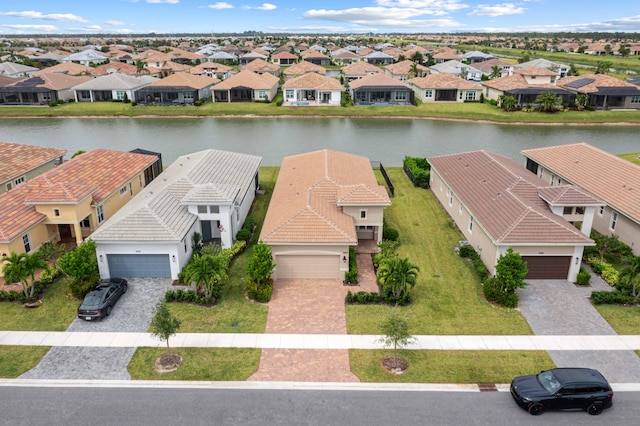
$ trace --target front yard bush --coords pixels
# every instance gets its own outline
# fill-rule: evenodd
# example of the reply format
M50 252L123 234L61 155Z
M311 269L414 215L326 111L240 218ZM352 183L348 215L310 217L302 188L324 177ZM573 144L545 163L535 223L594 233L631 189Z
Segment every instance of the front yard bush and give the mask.
M191 290L176 289L178 290L170 290L165 293L165 302L176 302L191 303L203 305L210 305L211 301Z
M459 255L470 260L479 277L481 281L483 281L488 278L488 271L486 267L478 254L475 250L471 245L467 245L461 247L459 251Z
M593 303L597 305L602 304L620 304L620 305L632 303L633 301L633 297L629 295L623 293L619 291L593 291L591 294L591 299Z
M95 276L91 277L88 277L84 279L72 279L69 287L71 293L73 297L77 299L82 300L89 290L91 286L97 284L100 280L99 276Z
M384 240L393 241L397 241L399 237L399 231L396 229L389 226L383 218L383 238Z
M579 272L577 276L576 283L579 285L584 286L589 285L590 279L591 279L591 275L586 268L582 267L581 267Z
M494 278L486 278L483 283L483 292L487 300L491 301L508 308L514 308L518 306L519 300L517 293L513 292L502 291L500 282Z
M350 247L349 250L349 270L345 274L345 283L348 285L354 285L358 283L358 273L356 253L354 248Z
M253 280L249 279L246 284L247 296L251 299L257 302L262 303L268 303L271 297L273 289L273 282L272 280L259 284Z

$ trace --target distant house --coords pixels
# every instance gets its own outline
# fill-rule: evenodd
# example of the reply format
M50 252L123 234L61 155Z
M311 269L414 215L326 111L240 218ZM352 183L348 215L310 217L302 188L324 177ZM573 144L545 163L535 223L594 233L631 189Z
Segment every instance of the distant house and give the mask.
M373 74L359 79L353 80L348 84L351 98L355 105L413 105L414 91L403 82L383 74Z
M35 146L5 142L0 142L0 163L2 166L0 169L0 194L12 189L20 185L29 180L34 178L51 169L55 166L62 163L66 150L55 148Z
M59 100L66 101L74 99L74 94L73 87L93 79L93 77L87 76L73 76L57 73L43 73L36 76L18 81L12 84L0 87L0 104L29 105L45 105Z
M40 70L35 67L25 65L11 62L0 62L0 75L13 78L26 77L30 77L36 72Z
M640 87L629 82L623 81L611 76L604 74L586 74L579 76L572 76L563 78L557 81L557 85L562 88L576 94L585 94L589 96L588 105L602 109L640 109Z
M120 62L111 62L92 69L91 74L95 76L100 76L109 74L118 73L129 75L138 75L138 70L137 66L131 64Z
M571 70L571 67L567 65L550 61L542 58L538 58L533 60L514 65L514 69L517 69L531 67L536 67L545 69L556 72L559 78L567 76Z
M81 243L88 235L127 203L145 186L149 183L145 177L146 169L154 169L154 165L158 160L157 156L114 151L102 149L94 149L75 157L0 195L0 254L4 255L13 251L17 253L31 253L39 249L45 242L58 241Z
M191 68L189 72L194 75L205 76L213 78L217 78L219 80L225 80L233 75L233 68L229 66L220 63L214 62L205 62Z
M383 66L393 64L395 60L393 56L379 51L375 51L363 57L363 60L370 64Z
M337 65L346 65L362 61L362 57L355 53L346 49L339 49L331 52L331 58L333 62Z
M481 81L482 73L479 69L455 60L452 60L435 64L430 67L431 74L441 73L445 73L465 79L473 81Z
M495 56L490 54L478 51L469 51L471 52L466 52L462 54L462 60L468 63L473 64L483 62L491 59L495 59Z
M62 59L62 62L72 62L87 66L96 65L101 64L108 61L108 57L107 57L93 49L88 49L83 51L72 54Z
M298 56L287 51L281 51L283 52L276 53L271 56L271 62L279 66L290 66L298 63Z
M136 91L158 80L157 78L146 76L137 77L124 74L119 74L115 73L101 76L73 87L76 102L110 102L116 100L123 101L128 100L130 101L136 99Z
M208 60L212 62L216 62L226 64L232 64L238 61L238 57L235 54L223 51L218 51L208 56Z
M503 61L499 59L490 59L485 61L474 63L474 68L475 68L481 71L483 75L487 76L491 76L494 71L494 67L498 67L500 74L498 78L512 75L514 70L514 65L510 63Z
M323 66L316 65L306 61L302 61L283 70L284 80L287 81L291 79L299 77L303 75L311 72L322 75L326 75L326 70Z
M307 73L299 77L286 81L283 85L284 98L283 101L285 105L300 106L309 106L328 105L341 106L341 93L343 89L342 85L337 79L330 77L314 73Z
M449 61L458 61L462 60L462 55L456 53L453 49L446 48L441 49L433 55L433 59L437 64L442 63Z
M509 158L486 151L474 151L427 158L431 166L430 188L444 209L455 223L463 236L479 255L491 275L495 275L495 266L500 256L510 248L521 255L528 266L527 279L560 279L575 282L580 266L584 247L594 245L589 235L596 211L604 202L571 185L552 186ZM581 230L575 226L576 221L581 223Z
M602 200L606 203L597 210L593 219L593 229L604 235L616 235L623 242L629 245L636 256L640 256L640 192L640 167L628 161L585 143L572 144L541 148L529 149L522 152L526 160L526 168L545 182L555 187L567 184L574 185Z
M527 67L514 70L513 75L485 81L481 83L484 88L484 95L486 99L491 99L498 100L502 95L513 96L519 106L534 104L537 97L543 93L548 92L554 93L560 98L560 102L568 104L573 104L575 100L575 94L563 88L556 85L557 75L554 71L535 67Z
M423 77L429 74L429 68L419 64L413 62L409 60L405 60L400 62L391 64L384 67L384 73L387 75L402 81L405 81L417 77Z
M341 69L343 75L346 83L358 79L374 74L378 74L383 72L380 68L363 61L361 62L357 62L346 66Z
M423 102L431 102L450 101L454 102L475 101L480 100L483 88L478 84L447 74L432 74L425 77L412 78L406 82L413 89L415 96Z
M331 58L322 53L312 49L308 49L300 53L303 60L320 66L329 66L331 62Z
M262 59L256 59L242 66L241 65L241 69L251 71L260 74L268 73L273 75L277 77L280 75L280 69L279 65L272 63L266 61Z
M258 74L251 71L242 71L215 85L212 89L215 102L247 102L273 100L277 94L279 83L279 78L267 73L263 74Z
M90 236L96 243L100 275L104 278L116 276L135 277L165 277L175 279L191 257L193 235L198 232L205 243L214 242L227 249L236 241L236 234L241 229L255 198L259 183L259 169L262 157L210 149L181 156L162 173L161 178L155 180Z
M156 81L141 88L135 92L136 102L144 104L180 104L178 105L192 104L199 100L204 100L212 97L212 87L219 81L211 77L193 75L181 72L177 73Z
M248 52L248 53L241 55L238 59L240 67L241 66L246 65L251 62L257 59L261 59L261 60L265 61L269 58L267 57L269 56L254 52Z
M42 69L34 74L35 75L47 74L54 73L58 73L70 75L75 76L89 76L94 72L94 68L72 62L65 62Z
M383 217L384 208L391 205L386 189L378 184L368 158L351 154L328 150L323 150L284 157L259 238L271 248L273 260L276 266L272 276L276 279L329 279L342 280L349 267L349 248L357 245L359 240L372 240L377 243L382 240Z

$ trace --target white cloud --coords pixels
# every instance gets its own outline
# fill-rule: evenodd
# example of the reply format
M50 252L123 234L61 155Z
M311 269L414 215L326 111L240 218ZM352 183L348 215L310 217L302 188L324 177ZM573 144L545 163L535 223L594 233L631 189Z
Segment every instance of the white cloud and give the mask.
M162 3L171 4L176 4L180 2L180 0L145 0L148 2L146 3L155 4L164 4Z
M106 20L105 23L112 26L121 26L125 25L125 23L121 21L113 20Z
M64 21L70 21L84 23L88 22L87 20L79 16L71 14L44 14L40 12L34 11L12 11L8 12L0 12L0 15L6 16L10 16L28 19L39 19L43 20Z
M260 6L243 6L243 9L247 9L264 10L273 10L277 9L277 6L269 3L264 3Z
M0 27L5 28L17 30L33 31L52 32L59 32L59 30L56 26L50 25L39 25L17 24L8 24L6 25L0 25Z
M307 26L297 26L293 27L283 26L272 26L266 27L270 30L280 32L284 32L303 33L305 32L320 33L324 32L329 33L355 33L378 32L378 28L364 28L360 27L355 29L342 26L332 26L312 25Z
M230 4L225 2L219 2L205 6L205 8L220 10L225 9L233 9L233 5Z
M346 22L358 25L372 25L399 28L405 27L418 28L438 27L438 28L463 26L462 24L452 19L446 18L432 19L426 20L413 18L425 15L433 15L438 16L442 14L429 10L405 8L364 7L366 8L354 8L342 10L309 10L303 16L309 19L316 19L342 22Z
M537 24L523 25L505 28L490 28L492 27L473 29L466 29L466 31L493 32L491 33L502 32L556 32L560 31L581 32L592 32L596 31L603 32L640 32L640 15L627 17L601 22L569 24Z
M98 25L91 25L87 26L78 28L68 28L69 31L80 32L95 33L103 31L103 27L102 27Z
M521 14L525 12L526 8L518 7L512 3L504 3L491 6L489 5L478 5L478 8L467 15L472 16L487 16L494 17L508 15Z
M434 11L446 12L459 10L461 9L468 8L469 6L460 2L460 0L376 0L375 3L380 6L395 8L428 9Z

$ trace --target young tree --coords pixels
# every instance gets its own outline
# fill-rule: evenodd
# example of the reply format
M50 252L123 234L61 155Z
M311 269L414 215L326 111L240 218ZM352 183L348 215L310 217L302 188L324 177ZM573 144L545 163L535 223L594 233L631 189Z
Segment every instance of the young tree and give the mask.
M220 292L221 287L228 279L227 269L228 267L227 262L224 257L220 255L216 256L194 254L192 260L184 270L184 278L187 283L195 282L199 292L203 292L205 299L214 299L218 297Z
M596 65L595 74L608 74L609 70L612 66L612 62L610 61L598 61Z
M500 255L496 265L496 271L495 278L498 282L500 286L500 290L506 292L515 292L516 288L524 288L527 284L524 279L528 272L527 264L522 259L520 254L513 251L513 250L510 246L506 253Z
M584 93L579 93L577 94L576 95L576 103L578 107L578 108L583 109L587 104L589 100L589 95L588 95Z
M542 105L542 111L550 113L555 112L558 108L558 102L560 99L555 93L551 92L544 92L537 96L534 102Z
M397 348L401 349L415 342L415 338L409 333L409 328L408 321L392 310L386 319L382 323L380 327L383 336L377 340L386 347L393 347L394 351L394 361L397 365Z
M414 77L418 77L420 71L418 67L418 63L415 62L411 64L410 70L410 74Z
M400 300L404 299L408 293L408 288L415 286L419 270L418 266L410 263L408 258L403 259L395 257L393 258L385 259L380 265L377 272L377 281L384 289L389 290L396 300L396 304Z
M83 281L99 275L96 253L96 245L94 241L87 239L79 246L61 256L58 261L58 265L64 274L72 277L77 282Z
M167 347L167 353L170 353L169 338L176 333L179 328L181 323L170 311L165 301L160 301L154 309L154 315L150 325L150 329L153 335L157 337L162 341L166 341Z
M33 297L34 293L35 274L39 269L43 269L47 267L47 263L37 252L32 254L26 253L22 253L18 254L12 251L9 256L3 256L0 262L4 263L3 272L5 276L5 280L9 282L18 282L22 283L23 289L23 294L27 297Z
M267 284L271 278L272 271L275 268L270 247L261 241L253 247L253 256L247 261L246 272L250 279L259 285Z

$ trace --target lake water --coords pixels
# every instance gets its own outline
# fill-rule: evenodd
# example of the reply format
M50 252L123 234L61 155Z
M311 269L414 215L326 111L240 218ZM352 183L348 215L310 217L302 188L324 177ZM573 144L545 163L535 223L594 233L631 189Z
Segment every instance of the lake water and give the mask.
M165 166L174 161L178 156L209 148L221 149L263 156L263 165L279 165L284 156L326 148L362 155L388 166L399 166L406 155L424 157L482 149L502 154L522 162L521 151L525 149L579 142L586 142L615 154L640 151L640 128L632 126L519 126L439 121L419 119L299 118L102 118L0 119L0 140L10 142L66 148L69 158L76 150L87 150L98 147L119 150L142 148L162 153Z

